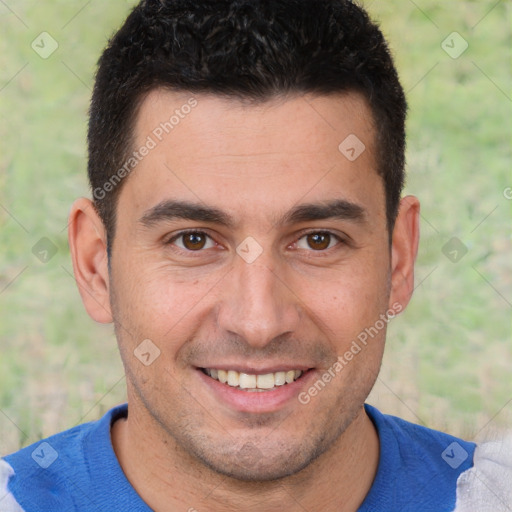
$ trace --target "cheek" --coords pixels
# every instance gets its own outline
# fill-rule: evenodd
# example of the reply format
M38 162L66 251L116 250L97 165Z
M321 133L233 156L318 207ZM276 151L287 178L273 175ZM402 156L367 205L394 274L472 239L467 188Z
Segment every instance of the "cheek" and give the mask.
M201 311L206 301L209 291L214 289L221 276L211 274L200 279L192 277L184 279L183 275L160 266L141 263L138 265L118 267L116 278L113 284L115 290L116 318L120 324L127 327L124 331L129 331L134 341L149 338L163 348L165 346L168 351L174 340L186 341L190 336L201 315ZM122 337L126 339L126 332L124 332Z
M304 301L312 311L334 336L340 336L344 338L357 336L359 332L374 324L381 314L387 310L389 287L386 271L376 265L363 265L358 268L352 267L343 272L332 273L328 278L322 280L320 286L310 287L311 292L302 296L310 297Z

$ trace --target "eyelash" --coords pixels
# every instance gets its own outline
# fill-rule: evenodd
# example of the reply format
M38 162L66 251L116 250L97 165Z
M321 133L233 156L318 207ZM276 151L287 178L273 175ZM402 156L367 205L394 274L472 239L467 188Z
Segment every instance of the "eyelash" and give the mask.
M303 238L311 234L327 234L336 239L338 243L333 246L326 249L315 251L314 249L304 250L307 252L311 252L316 253L320 256L340 245L349 245L349 241L345 239L333 232L328 230L311 230L306 232L302 232L298 238L293 243L295 244ZM179 247L173 246L173 243L180 238L188 234L198 234L203 235L209 238L213 241L213 239L207 232L195 229L190 229L179 232L166 242L166 245L172 246L175 251L183 253L184 251L188 255L196 253L202 253L207 249L200 249L196 251L185 249Z

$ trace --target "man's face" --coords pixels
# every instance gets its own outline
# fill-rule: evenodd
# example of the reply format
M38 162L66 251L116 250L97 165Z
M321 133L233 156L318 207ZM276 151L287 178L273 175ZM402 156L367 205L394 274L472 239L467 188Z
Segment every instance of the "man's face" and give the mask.
M155 130L189 99L189 95L154 90L142 103L135 128L135 150L148 143L148 135L157 143L139 163L120 192L111 262L110 293L120 350L126 370L131 414L154 422L185 454L219 472L242 479L267 480L295 473L326 451L358 414L376 378L383 351L385 327L380 328L342 368L333 366L364 330L374 326L390 303L390 260L383 181L377 174L371 113L363 99L355 94L327 97L299 96L254 106L206 95L195 95L197 103L159 142ZM350 148L343 153L337 146L353 133L367 148L354 160ZM315 394L307 391L331 368L331 380ZM140 343L147 339L143 359L155 360L146 366L133 353ZM292 374L293 369L303 373L296 381L283 384ZM174 203L179 201L198 206L191 211ZM209 376L220 378L228 371L230 385Z

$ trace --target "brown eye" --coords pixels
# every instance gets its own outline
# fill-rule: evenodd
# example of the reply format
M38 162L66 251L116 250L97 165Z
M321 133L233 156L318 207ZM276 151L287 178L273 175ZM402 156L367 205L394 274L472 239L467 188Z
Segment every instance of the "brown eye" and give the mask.
M172 239L168 242L176 245L181 249L189 251L199 251L203 249L207 249L213 247L215 244L207 234L203 232L197 231L192 231L179 234Z
M341 242L341 239L337 236L329 232L311 232L301 237L297 242L297 247L301 249L311 250L318 251L323 251L332 247L337 244Z
M183 243L186 248L190 250L196 250L201 249L205 246L206 238L202 233L188 233L183 236Z
M310 247L315 250L323 250L329 247L330 242L331 238L330 234L326 233L313 233L307 235L307 242Z

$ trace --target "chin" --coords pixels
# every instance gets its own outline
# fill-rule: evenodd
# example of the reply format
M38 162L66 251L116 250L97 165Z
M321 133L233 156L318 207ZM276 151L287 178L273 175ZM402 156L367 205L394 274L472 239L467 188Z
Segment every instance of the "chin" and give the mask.
M310 461L303 461L291 460L285 457L280 457L280 461L259 459L243 465L239 462L230 460L224 461L216 460L215 462L207 461L202 462L217 473L242 482L253 482L251 483L277 481L296 474L309 465Z
M219 450L215 453L201 453L198 457L205 466L217 473L242 482L263 482L276 481L298 473L309 465L329 447L325 446L314 446L306 441L295 446L285 447L282 443L258 447L255 443L248 441L238 451L233 452L232 447L223 454Z

